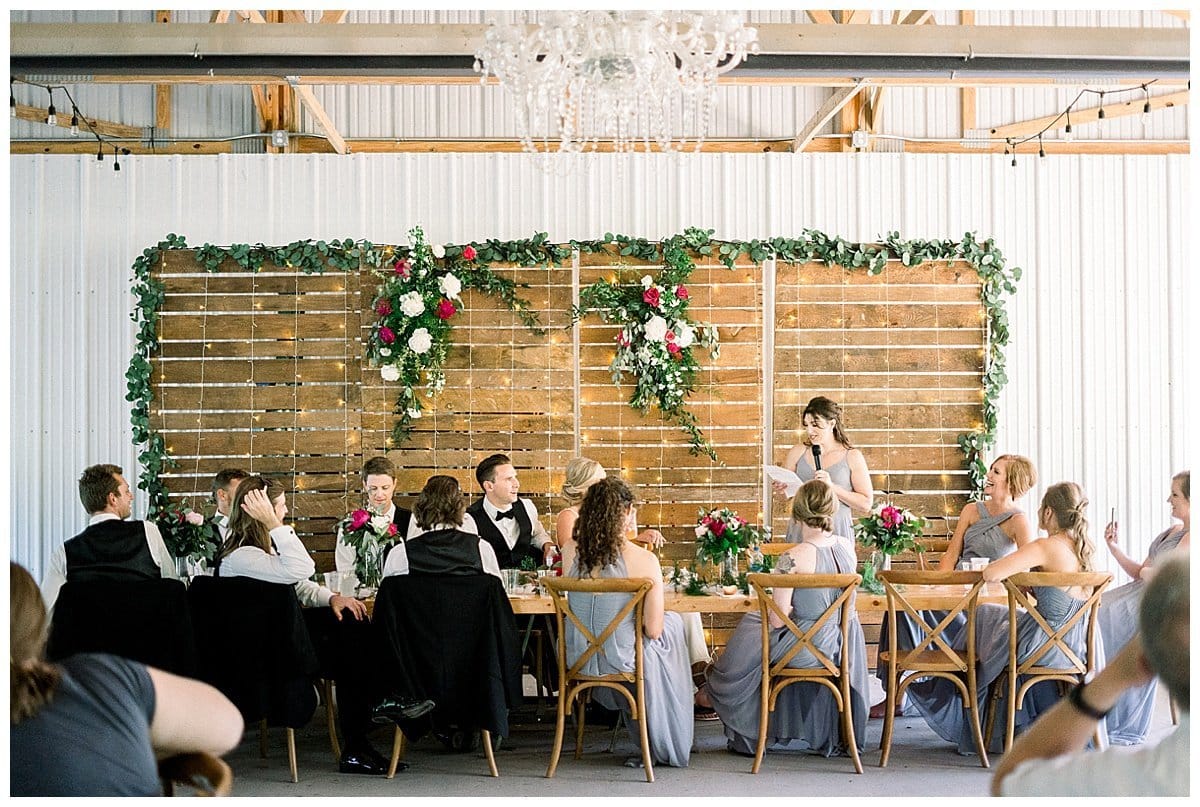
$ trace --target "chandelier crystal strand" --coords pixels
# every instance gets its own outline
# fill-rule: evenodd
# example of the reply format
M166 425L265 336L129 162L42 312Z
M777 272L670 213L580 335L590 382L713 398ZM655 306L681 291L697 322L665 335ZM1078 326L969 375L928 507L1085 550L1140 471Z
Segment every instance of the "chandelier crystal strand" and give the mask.
M572 155L596 150L608 142L617 153L658 149L666 151L700 150L716 102L716 79L758 51L756 29L744 25L742 13L718 11L592 11L547 12L542 22L529 26L523 13L511 24L492 23L474 63L483 83L493 74L515 102L515 117L524 151L534 153L540 140L545 152L556 138L559 153Z

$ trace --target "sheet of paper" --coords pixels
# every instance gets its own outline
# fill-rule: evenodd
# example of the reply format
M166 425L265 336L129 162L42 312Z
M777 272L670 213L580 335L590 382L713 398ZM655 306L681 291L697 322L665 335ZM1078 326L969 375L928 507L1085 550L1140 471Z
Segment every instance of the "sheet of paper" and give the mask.
M781 482L787 486L785 493L790 498L794 496L803 482L794 472L780 466L774 465L764 465L764 470L768 477L775 482Z

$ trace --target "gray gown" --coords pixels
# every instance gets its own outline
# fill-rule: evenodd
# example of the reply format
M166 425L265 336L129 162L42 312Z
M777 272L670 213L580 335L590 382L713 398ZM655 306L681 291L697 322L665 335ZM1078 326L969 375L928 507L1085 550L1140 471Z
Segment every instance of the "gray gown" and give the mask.
M949 680L933 678L913 683L907 690L911 700L933 730L947 742L956 743L959 754L974 755L975 751L973 736L957 690ZM981 730L986 716L988 689L1008 664L1008 606L983 604L978 607L976 620L977 678ZM1085 604L1056 587L1035 587L1033 591L1039 611L1052 628L1057 629ZM1015 716L1015 733L1019 734L1041 714L1053 706L1058 700L1056 681L1043 681L1030 689ZM1030 614L1019 611L1017 626L1017 660L1025 659L1048 638ZM1087 617L1075 624L1063 638L1065 643L1082 658L1086 659ZM997 705L997 716L991 739L985 738L990 752L1002 751L1005 730L1006 700L1002 699ZM1060 650L1054 649L1044 655L1038 664L1046 666L1067 666L1068 660ZM1103 642L1096 638L1096 669L1104 667ZM961 651L966 645L966 631L961 631L952 646Z
M1145 581L1138 579L1104 593L1098 613L1098 625L1107 656L1113 657L1121 651L1138 630L1138 617ZM1127 690L1118 700L1106 718L1110 742L1117 745L1142 744L1150 723L1153 709L1157 678L1147 684ZM1187 531L1170 528L1155 538L1148 551L1148 564L1154 566L1164 554L1177 547Z
M693 688L683 625L679 613L665 612L663 633L658 639L643 638L643 657L648 736L653 763L677 767L687 767L693 739L694 719ZM592 656L582 670L588 674L606 674L616 672L633 672L635 665L635 629L632 611L605 644L603 651ZM592 594L572 592L570 596L573 611L594 635L598 635L630 598L625 594ZM587 640L568 621L565 625L567 665L573 664L587 647ZM607 708L626 712L626 719L630 718L628 701L616 693L603 688L589 689L597 703ZM604 578L628 577L623 557L618 557L616 563L601 570L595 577ZM635 721L630 719L631 734L637 743L640 733L634 729ZM568 575L578 577L578 568L574 563Z
M846 451L840 461L824 468L829 474L831 482L836 486L846 489L852 489L850 469L848 463L849 451ZM853 538L852 512L848 505L839 501L839 507L833 518L832 534ZM794 469L797 476L805 482L812 480L816 473L802 454ZM787 542L800 542L799 527L794 521L790 521L786 535Z
M714 707L723 722L729 750L750 756L755 752L759 730L761 674L761 616L751 612L742 619L707 677L707 689ZM768 749L807 750L826 756L847 753L841 738L839 717L832 694L819 683L792 684L781 693L769 720ZM868 686L864 635L855 610L848 631L850 661L851 711L858 750L865 750ZM801 629L809 628L837 596L837 589L797 589L792 590L793 619ZM816 574L853 573L856 557L841 545L817 548ZM835 660L839 660L840 624L833 618L823 626L814 643ZM796 644L796 637L785 627L771 632L770 651L772 660L780 658ZM790 661L790 667L815 667L818 663L809 651L801 651Z

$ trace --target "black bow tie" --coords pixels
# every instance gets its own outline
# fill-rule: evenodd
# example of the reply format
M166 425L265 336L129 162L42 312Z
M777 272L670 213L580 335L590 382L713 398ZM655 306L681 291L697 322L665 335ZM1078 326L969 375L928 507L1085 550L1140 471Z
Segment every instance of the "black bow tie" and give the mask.
M515 513L513 508L510 508L509 510L501 512L497 512L496 517L497 521L505 519L515 519Z

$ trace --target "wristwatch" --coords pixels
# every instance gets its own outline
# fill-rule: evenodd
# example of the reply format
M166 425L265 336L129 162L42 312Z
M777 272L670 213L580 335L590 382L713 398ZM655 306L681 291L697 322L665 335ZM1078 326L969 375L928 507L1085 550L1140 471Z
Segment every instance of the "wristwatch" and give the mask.
M1099 710L1094 707L1083 700L1082 694L1084 689L1084 685L1080 684L1069 691L1068 699L1072 706L1085 715L1097 721L1105 718L1111 708L1104 710Z

